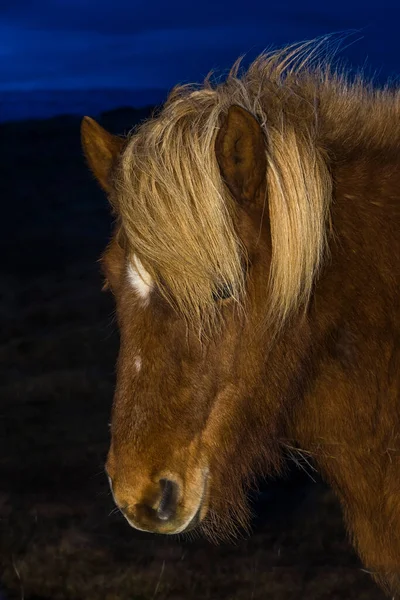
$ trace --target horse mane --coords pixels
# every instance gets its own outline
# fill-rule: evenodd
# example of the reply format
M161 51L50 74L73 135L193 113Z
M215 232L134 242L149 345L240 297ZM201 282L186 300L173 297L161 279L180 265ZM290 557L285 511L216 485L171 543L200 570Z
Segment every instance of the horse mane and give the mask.
M214 150L215 139L223 118L231 105L239 105L257 117L265 135L267 166L267 193L265 214L269 215L272 245L269 285L268 316L280 325L300 306L306 306L327 249L328 218L333 184L329 169L329 150L336 147L351 152L363 144L377 144L386 137L376 122L384 110L398 113L398 97L387 92L370 90L361 80L350 82L343 76L333 72L319 57L319 42L294 46L259 56L246 71L241 72L241 61L236 62L224 82L212 83L208 77L202 86L185 85L174 88L161 112L138 128L129 138L115 176L116 200L121 223L131 253L137 255L164 295L191 323L214 317L219 308L212 293L217 285L229 285L236 301L241 304L244 294L244 273L245 249L235 229L236 205L221 177Z

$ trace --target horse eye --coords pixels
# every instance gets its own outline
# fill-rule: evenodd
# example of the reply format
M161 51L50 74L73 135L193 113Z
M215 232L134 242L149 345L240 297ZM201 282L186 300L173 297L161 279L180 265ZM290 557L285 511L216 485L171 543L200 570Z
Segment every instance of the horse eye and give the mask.
M214 301L218 301L227 299L231 297L233 292L231 286L228 284L224 285L222 285L217 287L213 292L212 296Z

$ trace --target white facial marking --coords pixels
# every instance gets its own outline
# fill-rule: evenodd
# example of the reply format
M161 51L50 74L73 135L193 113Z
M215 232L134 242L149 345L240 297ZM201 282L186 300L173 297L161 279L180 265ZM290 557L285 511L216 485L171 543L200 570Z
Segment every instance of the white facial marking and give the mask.
M150 274L146 271L141 262L137 256L133 255L132 260L128 266L128 274L129 280L138 295L147 303L153 286L153 282Z
M142 364L142 360L140 356L136 356L134 360L134 364L136 368L137 371L139 372L141 368Z

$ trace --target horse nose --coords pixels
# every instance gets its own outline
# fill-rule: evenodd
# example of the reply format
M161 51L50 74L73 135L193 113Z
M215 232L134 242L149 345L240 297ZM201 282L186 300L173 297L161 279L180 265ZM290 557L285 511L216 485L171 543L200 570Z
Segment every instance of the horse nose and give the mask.
M167 524L175 519L177 509L179 492L179 486L175 481L163 478L159 480L157 495L152 497L151 501L146 501L145 498L135 504L133 508L129 507L125 512L125 516L130 519L140 527L147 529L150 525L151 528Z
M165 525L173 521L176 516L180 489L178 483L170 479L165 478L161 478L152 490L141 498L137 496L134 504L126 502L117 502L125 517L135 526L145 529L155 529L159 526Z

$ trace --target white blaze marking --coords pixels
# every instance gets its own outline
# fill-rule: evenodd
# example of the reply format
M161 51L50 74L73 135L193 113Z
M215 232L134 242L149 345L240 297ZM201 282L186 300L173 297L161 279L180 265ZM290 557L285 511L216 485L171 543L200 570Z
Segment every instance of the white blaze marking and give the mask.
M134 364L138 372L140 371L142 364L142 360L140 356L136 356L134 360Z
M138 295L145 301L148 301L153 284L150 274L146 271L138 257L133 254L132 261L128 266L128 275L130 282Z

